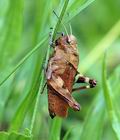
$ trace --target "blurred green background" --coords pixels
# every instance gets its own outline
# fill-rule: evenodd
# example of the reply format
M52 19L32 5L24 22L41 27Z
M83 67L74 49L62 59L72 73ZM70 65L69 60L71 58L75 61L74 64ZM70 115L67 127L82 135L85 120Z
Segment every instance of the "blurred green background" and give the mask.
M0 0L0 131L0 140L14 140L18 139L23 140L29 139L40 140L61 140L59 139L69 140L120 140L120 113L119 109L120 103L120 97L119 93L120 89L120 0L68 0L60 0L18 0ZM49 49L49 39L50 27L55 28L58 20L53 13L54 9L59 16L66 1L67 4L67 9L63 11L64 15L62 21L70 34L69 24L71 24L73 33L76 37L78 42L78 48L80 56L80 62L78 70L85 75L93 78L97 80L98 84L96 88L77 92L73 95L77 101L81 104L82 110L78 112L75 112L69 108L69 116L65 119L56 118L52 120L49 116L48 110L47 93L46 88L42 96L40 93L42 87L45 81L44 77L43 66L45 63L46 54ZM63 27L61 24L57 31L65 32ZM106 50L107 52L107 57L103 57ZM103 61L108 63L102 63ZM107 74L107 80L106 77L106 72ZM55 38L59 36L58 34Z

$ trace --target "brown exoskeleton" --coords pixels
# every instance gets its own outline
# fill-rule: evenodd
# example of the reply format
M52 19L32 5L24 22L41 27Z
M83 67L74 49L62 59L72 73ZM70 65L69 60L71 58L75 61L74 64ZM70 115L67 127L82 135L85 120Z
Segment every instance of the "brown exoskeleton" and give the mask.
M87 77L85 77L78 72L77 70L79 62L79 55L77 49L77 43L76 38L72 35L62 35L62 36L58 38L55 42L55 46L53 55L49 60L46 72L47 83L48 93L48 100L49 112L52 119L55 115L62 117L66 117L67 115L68 109L70 106L73 110L78 111L80 110L80 106L77 102L72 96L72 92L77 90L89 88L92 88L96 86L96 81ZM73 86L74 82L79 83L88 83L89 85L73 89ZM77 77L75 81L75 79L76 75Z

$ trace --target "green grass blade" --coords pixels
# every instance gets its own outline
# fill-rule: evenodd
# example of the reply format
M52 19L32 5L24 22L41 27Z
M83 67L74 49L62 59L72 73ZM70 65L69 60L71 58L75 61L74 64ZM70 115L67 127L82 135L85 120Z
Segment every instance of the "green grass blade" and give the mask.
M55 26L52 37L52 40L55 40L55 37L57 32L62 20L67 8L69 1L70 0L65 0L65 2L61 11L60 14L57 24Z
M74 128L75 127L70 127L72 128L69 128L65 135L64 134L63 140L69 140L69 136L71 132Z
M111 95L111 89L109 84L106 78L106 55L105 53L103 60L102 75L103 90L105 100L108 114L109 119L112 126L114 133L115 131L116 136L118 139L119 140L120 140L120 121L116 113L113 105L113 101Z
M86 0L88 1L84 0L78 0L80 1L76 0L75 1L71 3L71 4L68 8L67 13L69 13L69 16L66 15L66 17L65 22L69 22L71 20L82 11L85 9L95 1L96 0Z
M35 105L32 118L30 129L30 135L32 135L35 122L37 111L37 109L39 104L40 94L41 96L40 92L41 93L44 80L44 71L42 71L41 76L40 86L37 94Z
M50 129L51 131L50 130L50 135L49 140L60 140L60 133L61 129L62 119L57 117L55 117L52 122L52 125Z
M101 93L100 93L97 95L96 96L90 108L89 109L86 117L85 120L81 133L80 138L80 140L100 140L102 136L103 125L104 123L105 113L104 102L103 97Z
M19 131L22 126L23 122L23 121L25 118L27 111L28 113L29 107L31 104L32 103L34 103L35 99L36 96L39 90L39 84L42 79L41 80L42 65L39 69L38 73L36 73L36 78L37 76L36 80L32 83L32 86L25 98L21 103L16 112L11 122L11 124L9 130L10 132L14 130L15 131Z
M4 24L1 26L3 26L1 30L0 31L0 45L1 61L0 65L3 69L6 65L6 63L8 64L10 63L10 59L7 58L9 58L13 59L17 53L18 50L20 46L22 34L23 20L23 4L24 6L23 0L19 0L18 2L14 0L11 2L9 2L8 10L7 10L5 15L4 18ZM7 2L5 5L6 6ZM6 53L7 51L7 55ZM2 7L1 8L2 10Z
M13 69L0 83L0 87L14 72L28 59L35 51L37 51L40 47L47 39L47 37L46 37L38 43L27 55L24 55L26 56L21 59L23 60L20 60L20 61Z
M0 132L0 140L31 140L31 137L24 135L20 133L11 132L11 133L4 132Z

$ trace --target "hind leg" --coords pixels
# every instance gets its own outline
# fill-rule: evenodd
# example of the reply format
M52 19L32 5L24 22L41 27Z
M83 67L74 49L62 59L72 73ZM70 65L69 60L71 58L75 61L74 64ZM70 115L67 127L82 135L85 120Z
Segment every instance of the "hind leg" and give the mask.
M77 88L73 88L72 92L73 90L73 92L79 90L85 89L94 88L97 84L96 80L90 78L82 75L80 74L79 73L76 77L76 79L75 83L86 83L89 85L79 87Z

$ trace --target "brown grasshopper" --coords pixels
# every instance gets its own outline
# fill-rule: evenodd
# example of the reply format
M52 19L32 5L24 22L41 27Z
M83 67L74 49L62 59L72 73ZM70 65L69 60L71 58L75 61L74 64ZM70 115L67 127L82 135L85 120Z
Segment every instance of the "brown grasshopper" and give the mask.
M68 112L68 108L71 107L73 110L78 111L80 110L80 106L77 102L72 96L72 92L78 90L89 88L92 88L96 86L96 81L80 74L77 70L79 62L79 55L77 49L77 43L76 38L72 35L62 35L62 36L58 38L55 42L54 52L52 57L49 60L48 65L46 71L47 84L48 94L48 103L49 113L51 117L52 118L56 117L54 116L67 117ZM88 83L89 85L76 88L73 89L73 84L75 83Z

